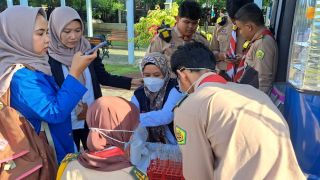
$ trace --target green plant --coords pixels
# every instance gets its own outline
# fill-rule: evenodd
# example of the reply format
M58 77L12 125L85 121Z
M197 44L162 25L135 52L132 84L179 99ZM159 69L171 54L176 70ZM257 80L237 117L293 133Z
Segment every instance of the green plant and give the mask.
M112 74L117 75L126 75L130 74L137 73L139 72L139 68L133 65L125 65L111 64L107 64L104 66L106 70L107 71Z
M176 15L177 17L178 11L178 7L177 3L173 3L171 9L161 9L157 6L155 10L152 10L148 11L148 13L146 17L141 17L138 24L137 22L135 25L135 31L136 33L135 42L138 46L143 47L149 44L151 40L157 32L157 28L161 25L162 21L163 21L171 27L173 27L176 21L175 20Z

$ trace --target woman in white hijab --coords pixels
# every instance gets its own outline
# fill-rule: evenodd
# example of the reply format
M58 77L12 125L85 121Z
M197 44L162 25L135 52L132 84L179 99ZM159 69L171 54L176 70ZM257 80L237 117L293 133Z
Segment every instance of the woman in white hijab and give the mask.
M43 122L47 123L51 134L55 151L58 162L62 160L67 153L74 152L70 114L87 90L79 81L80 76L84 70L96 56L96 53L86 56L82 52L78 52L74 55L68 76L59 90L51 74L50 67L48 63L48 57L46 53L49 45L48 26L45 12L40 8L13 6L0 13L0 97L4 98L10 94L11 106L22 114L33 126L36 132L39 133Z

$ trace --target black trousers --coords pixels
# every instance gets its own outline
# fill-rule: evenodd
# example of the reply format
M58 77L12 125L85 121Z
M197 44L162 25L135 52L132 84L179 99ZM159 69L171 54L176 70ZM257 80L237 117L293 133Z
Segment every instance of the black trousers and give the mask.
M84 125L86 126L82 129L79 129L73 130L73 138L76 145L78 151L80 151L80 142L82 143L84 150L87 150L87 145L86 143L89 131L88 126Z

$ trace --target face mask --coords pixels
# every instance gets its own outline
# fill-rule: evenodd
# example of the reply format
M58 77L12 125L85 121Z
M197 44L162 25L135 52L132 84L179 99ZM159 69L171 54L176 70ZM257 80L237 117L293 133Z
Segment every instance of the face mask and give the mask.
M179 89L181 93L182 92L183 95L187 95L192 87L196 84L197 81L194 81L187 90L187 91L184 92L181 87L180 83L180 79L178 82ZM214 71L207 68L183 68L181 69L180 70L180 71L187 70L185 69L192 70L203 70Z
M96 128L91 128L89 129L97 132L105 137L110 139L119 143L126 144L129 142L124 142L116 139L110 136L103 132L121 132L128 133L132 133L135 131L121 130L111 130Z
M149 90L152 92L157 92L163 87L164 83L164 79L157 78L151 77L146 77L148 78L143 78L144 84L148 89Z
M179 87L179 89L183 95L185 95L189 94L190 89L195 85L197 81L193 82L187 90L187 91L184 92L181 87L180 83L178 83ZM179 81L178 80L178 82L179 82Z

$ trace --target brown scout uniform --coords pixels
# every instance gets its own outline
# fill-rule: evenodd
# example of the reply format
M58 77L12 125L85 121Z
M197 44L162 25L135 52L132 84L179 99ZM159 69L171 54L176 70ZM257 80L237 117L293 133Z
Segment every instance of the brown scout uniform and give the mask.
M261 29L263 30L258 31L255 35L253 39L258 39L253 42L253 43L248 51L248 52L245 59L245 65L248 65L252 67L257 71L258 71L259 77L259 89L267 93L269 92L271 88L275 78L277 68L278 60L278 50L276 41L269 35L265 35L262 37L260 37L262 32L266 30L266 28Z
M218 53L227 53L230 47L230 39L233 29L233 24L230 18L227 18L226 24L222 26L217 23L216 24L213 33L213 35L212 39L210 43L210 48L215 54ZM239 55L243 54L242 49L243 51L243 44L244 44L246 40L237 31L236 55L237 54ZM216 57L217 61L217 67L220 70L226 70L227 64L226 62L222 61L218 62L219 61L218 57Z
M197 32L192 36L191 40L187 41L184 40L181 34L178 30L176 26L172 28L169 28L167 29L171 31L171 35L172 37L169 43L160 38L159 35L159 34L155 36L153 40L151 42L147 50L147 53L156 52L158 52L163 53L168 61L169 67L172 54L176 51L178 46L183 45L186 43L194 41L200 42L209 47L209 42L201 35Z
M289 129L286 121L267 95L251 86L229 82L225 84L214 82L209 82L198 86L201 81L213 73L206 73L200 77L195 86L195 91L186 98L175 110L174 124L175 132L180 149L182 153L183 169L183 174L186 180L219 180L234 179L238 180L261 179L274 179L279 180L292 179L299 180L305 178L297 162L295 154L290 139Z

